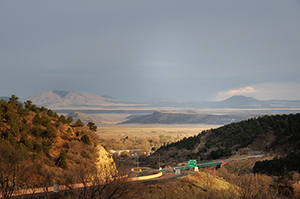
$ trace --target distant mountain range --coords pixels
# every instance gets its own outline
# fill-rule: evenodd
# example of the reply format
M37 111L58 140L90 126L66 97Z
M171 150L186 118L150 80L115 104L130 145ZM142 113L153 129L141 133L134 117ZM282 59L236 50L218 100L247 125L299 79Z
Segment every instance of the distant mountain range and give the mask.
M225 100L221 101L199 101L177 100L172 100L161 98L156 98L152 99L142 102L136 102L121 100L106 95L100 96L93 94L80 92L76 92L61 90L55 90L47 92L39 92L35 94L20 100L22 102L30 100L35 104L39 106L44 106L50 108L65 108L88 107L156 107L182 107L205 108L237 108L241 109L276 108L300 108L300 100L269 100L265 101L256 99L252 97L248 97L240 95L233 96ZM8 100L10 98L3 95L0 99Z
M266 101L258 100L252 97L248 97L240 95L236 95L222 101L193 101L173 100L169 100L161 98L155 98L144 102L150 104L153 106L158 106L165 107L163 106L178 107L187 107L210 108L245 108L249 109L266 108L299 108L300 106L300 100L293 101L285 100L268 100Z
M43 106L51 108L78 107L126 107L130 106L143 107L186 107L209 108L238 108L242 109L273 108L300 108L300 100L293 101L285 100L269 100L265 101L254 99L256 98L241 96L243 95L234 96L222 101L198 101L176 100L170 100L162 98L156 98L142 102L133 102L122 100L116 99L110 96L100 96L93 94L80 92L76 92L60 90L54 90L49 92L39 92L24 99L22 101L31 100L35 104L39 106Z
M80 92L76 92L60 90L52 90L54 91L46 92L39 92L24 99L23 100L25 101L30 100L35 104L39 106L43 106L51 108L82 107L96 107L119 106L126 106L131 105L129 104L136 105L132 102L130 102L122 100L115 99L109 96L105 96L103 97L93 94Z
M235 122L262 115L300 113L300 100L295 101L281 100L272 100L264 101L253 98L240 95L231 97L222 101L198 101L176 100L170 100L162 98L156 98L141 102L134 102L116 99L110 96L100 96L88 93L59 90L55 90L47 92L39 92L24 99L18 101L23 102L29 100L38 106L43 106L52 109L61 114L68 114L76 119L81 119L85 122L92 121L100 125L122 123L137 123L150 124L154 123L169 124L214 124L221 125ZM101 117L106 115L94 115L96 114L119 114L118 117L113 116L111 120ZM10 97L0 97L0 99L4 99L8 101ZM170 112L160 111L161 110L172 110ZM125 116L120 116L121 113Z
M84 124L88 124L88 122L92 122L96 124L98 126L102 125L101 126L109 124L115 124L116 122L117 121L107 119L96 115L92 115L79 112L71 112L65 117L70 116L72 117L74 122L78 120L79 118Z

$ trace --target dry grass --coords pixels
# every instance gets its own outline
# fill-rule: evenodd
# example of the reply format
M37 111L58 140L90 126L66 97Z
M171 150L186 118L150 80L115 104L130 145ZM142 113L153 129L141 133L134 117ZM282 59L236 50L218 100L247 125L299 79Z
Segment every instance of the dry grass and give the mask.
M182 139L183 137L187 137L196 135L207 129L216 128L220 126L214 125L178 125L174 124L174 125L151 124L124 124L122 125L117 125L105 127L98 127L97 132L100 136L102 138L113 138L123 136L148 137L161 135L162 134L166 136L170 136L175 137L179 139Z
M98 127L97 132L101 140L103 140L102 144L106 146L109 149L117 150L128 149L136 149L149 150L153 146L158 148L165 143L175 142L184 138L196 135L200 133L204 130L213 128L213 126L203 125L166 125L156 124L152 125L140 124L125 124L123 125L115 125L107 127Z

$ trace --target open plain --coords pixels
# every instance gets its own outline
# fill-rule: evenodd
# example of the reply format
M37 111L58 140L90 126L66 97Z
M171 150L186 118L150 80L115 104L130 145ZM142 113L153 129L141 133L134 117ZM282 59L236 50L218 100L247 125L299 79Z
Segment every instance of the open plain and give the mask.
M171 125L163 124L123 124L121 125L115 125L100 127L98 127L97 132L101 138L113 138L118 137L118 138L130 136L131 137L155 137L160 135L169 136L179 139L182 139L183 137L187 137L196 135L200 133L204 130L220 127L217 125L209 125L187 124L169 124Z

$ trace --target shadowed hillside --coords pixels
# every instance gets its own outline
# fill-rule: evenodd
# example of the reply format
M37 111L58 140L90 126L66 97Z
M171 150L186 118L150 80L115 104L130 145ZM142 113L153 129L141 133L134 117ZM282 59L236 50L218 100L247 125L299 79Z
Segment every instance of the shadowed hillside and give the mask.
M159 149L158 152L165 155L169 162L176 161L183 161L194 158L203 160L206 159L216 159L228 157L237 153L243 153L251 150L256 151L262 151L278 155L284 157L292 152L298 153L300 148L300 114L291 114L289 115L284 115L264 116L256 118L253 118L239 122L233 123L214 129L204 131L193 137L185 138L177 142L166 144Z
M253 115L216 115L204 114L200 114L193 112L173 112L159 111L155 111L153 114L149 115L145 115L134 117L122 123L124 124L131 123L153 124L205 124L218 125L222 125L247 119L253 117Z

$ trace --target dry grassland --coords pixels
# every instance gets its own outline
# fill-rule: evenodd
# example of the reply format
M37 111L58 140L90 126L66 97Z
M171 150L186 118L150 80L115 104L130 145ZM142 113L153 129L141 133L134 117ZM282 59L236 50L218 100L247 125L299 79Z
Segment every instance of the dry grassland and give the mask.
M98 127L97 132L100 136L101 137L105 139L109 139L118 137L119 138L124 136L137 137L150 137L154 136L155 137L161 135L174 137L178 139L182 139L184 137L188 137L196 135L200 133L204 130L220 127L216 125L173 125L151 124L123 124L121 125L117 125L101 127Z

